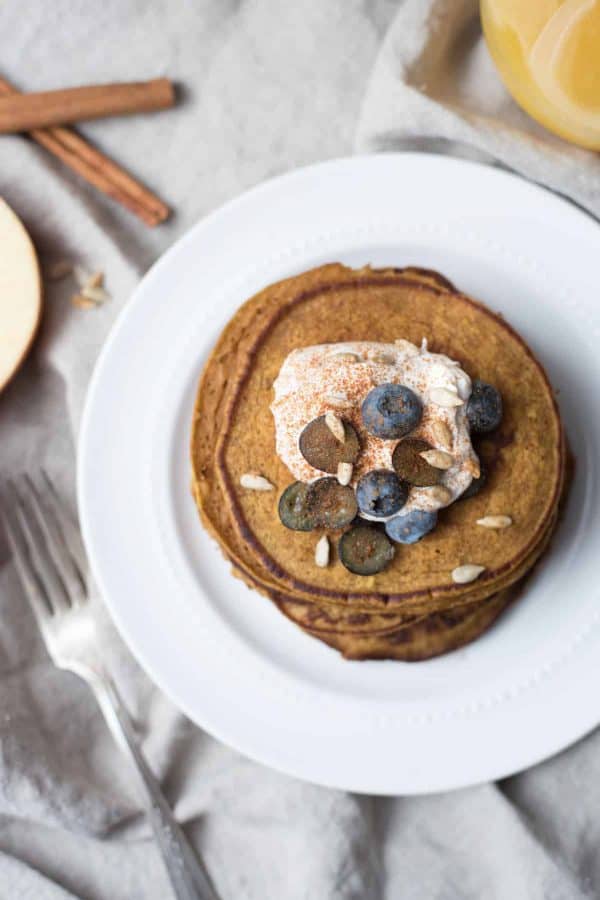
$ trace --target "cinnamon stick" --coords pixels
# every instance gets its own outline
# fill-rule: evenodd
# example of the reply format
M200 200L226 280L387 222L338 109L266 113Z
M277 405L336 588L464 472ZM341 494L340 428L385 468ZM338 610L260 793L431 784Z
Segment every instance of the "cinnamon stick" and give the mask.
M45 129L33 129L30 133L31 138L50 152L97 189L109 196L134 213L149 226L156 226L169 217L170 209L159 198L111 159L91 145L72 129L60 127ZM18 91L5 79L0 77L0 96L20 95Z
M175 99L173 84L169 79L162 78L151 81L88 86L36 93L21 94L0 99L0 133L12 133L116 115L121 115L163 109L173 106Z

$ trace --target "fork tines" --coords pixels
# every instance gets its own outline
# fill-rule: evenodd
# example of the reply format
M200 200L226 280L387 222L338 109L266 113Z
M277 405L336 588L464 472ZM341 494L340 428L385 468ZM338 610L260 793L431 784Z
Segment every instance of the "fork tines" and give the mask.
M2 498L1 517L5 533L20 579L37 616L56 614L60 608L74 606L86 596L85 556L77 528L59 500L58 495L47 472L42 470L36 478L25 474L6 480L1 493Z

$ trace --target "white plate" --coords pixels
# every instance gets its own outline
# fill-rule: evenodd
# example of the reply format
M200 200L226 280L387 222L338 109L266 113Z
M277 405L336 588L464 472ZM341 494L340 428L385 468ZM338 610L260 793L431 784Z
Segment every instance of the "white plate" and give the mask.
M508 775L560 750L600 723L600 608L598 587L600 318L598 302L599 229L591 219L552 194L501 171L443 157L414 154L388 155L330 161L277 178L247 193L198 224L162 258L141 283L101 354L88 396L81 436L78 479L83 530L94 571L117 626L148 673L191 719L240 752L302 779L362 792L405 794L444 790ZM188 432L196 383L205 358L222 327L244 299L275 280L334 259L353 265L417 265L438 269L465 290L504 313L543 361L557 390L577 464L575 484L550 555L528 585L526 596L487 634L466 649L426 663L349 662L290 623L269 602L232 578L214 543L202 531L189 493Z

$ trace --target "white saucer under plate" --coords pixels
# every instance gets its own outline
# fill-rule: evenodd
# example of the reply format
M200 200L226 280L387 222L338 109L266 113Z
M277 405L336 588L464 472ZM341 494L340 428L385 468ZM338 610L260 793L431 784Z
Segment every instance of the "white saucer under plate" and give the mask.
M502 171L447 157L406 153L342 159L301 169L258 186L199 223L155 265L139 286L104 347L90 387L81 432L78 478L81 519L94 573L114 619L136 657L162 689L197 724L246 755L295 776L328 786L382 794L410 794L444 790L507 776L561 750L600 723L600 631L598 466L600 458L600 318L599 289L600 229L590 217L548 192ZM482 638L462 650L425 663L349 662L287 621L266 599L234 579L216 546L201 528L189 490L188 439L193 400L200 370L222 327L243 301L268 283L332 260L354 265L415 265L438 269L463 289L505 315L542 359L556 388L577 466L567 508L548 556L527 586L526 595Z

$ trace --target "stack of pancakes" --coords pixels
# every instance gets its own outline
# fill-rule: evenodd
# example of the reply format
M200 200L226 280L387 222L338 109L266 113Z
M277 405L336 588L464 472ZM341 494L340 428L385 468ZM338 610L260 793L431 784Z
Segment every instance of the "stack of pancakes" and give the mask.
M332 263L268 287L244 304L225 328L205 367L198 390L192 430L193 492L205 527L217 539L235 574L275 602L281 611L311 635L338 649L347 658L425 659L459 647L483 633L510 602L516 588L546 548L555 525L564 482L565 448L563 431L553 392L543 369L523 340L500 316L458 291L441 275L422 269L355 270ZM277 509L280 494L294 479L275 453L274 421L270 410L272 385L286 356L295 348L332 342L408 340L418 344L425 335L430 350L456 359L471 378L490 382L500 391L505 408L501 427L474 444L489 476L480 492L441 511L436 529L416 545L398 545L389 568L373 576L352 575L335 556L324 570L315 565L315 545L320 532L291 532L280 522ZM456 567L470 563L486 567L480 577L469 584L455 584L451 574ZM272 491L245 490L239 483L242 475L258 472L277 488ZM512 527L497 530L479 527L476 520L491 515L510 515ZM335 548L340 534L328 533Z

